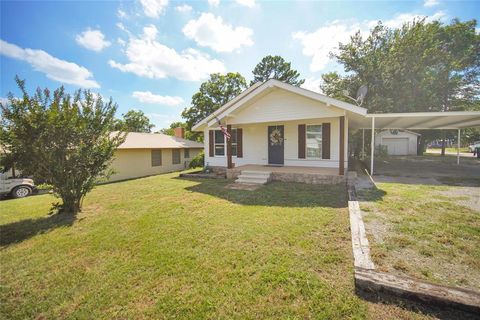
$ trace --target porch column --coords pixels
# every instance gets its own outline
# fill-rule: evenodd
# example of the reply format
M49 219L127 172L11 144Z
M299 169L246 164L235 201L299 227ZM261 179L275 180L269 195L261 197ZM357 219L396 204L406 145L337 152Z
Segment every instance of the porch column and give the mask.
M457 138L458 136L457 149L457 165L461 164L460 163L460 151L459 153L460 147L460 143L461 133L461 129L458 129L458 133Z
M344 175L344 167L345 147L345 117L341 116L339 120L340 120L340 126L339 124L340 130L340 140L339 165L339 175Z
M372 117L372 121L371 138L371 158L370 175L372 175L373 177L374 171L374 156L375 140L375 136L374 138L375 132L375 119L376 118Z
M229 169L233 168L232 157L232 143L231 138L229 139L227 139L227 168ZM232 134L231 125L227 125L227 131L230 135Z
M362 147L361 160L363 160L364 159L365 151L364 145L365 143L364 144L365 140L365 129L362 129Z

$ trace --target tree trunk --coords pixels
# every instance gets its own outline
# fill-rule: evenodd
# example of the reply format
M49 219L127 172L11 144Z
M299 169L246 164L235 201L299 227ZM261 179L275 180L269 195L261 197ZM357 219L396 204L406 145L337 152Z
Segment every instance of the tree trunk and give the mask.
M442 141L441 156L445 156L446 140L446 131L444 130L442 130Z
M62 213L76 215L81 209L81 197L79 197L73 194L69 194L65 195L61 195L62 201L61 209L60 209L59 213Z

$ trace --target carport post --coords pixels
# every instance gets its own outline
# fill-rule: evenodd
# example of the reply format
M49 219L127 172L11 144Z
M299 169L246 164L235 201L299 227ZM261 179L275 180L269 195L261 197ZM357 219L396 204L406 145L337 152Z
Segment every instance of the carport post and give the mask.
M362 160L364 159L365 155L365 150L364 146L365 138L365 130L363 127L362 132L362 154L361 156Z
M458 133L457 150L457 165L461 164L460 163L460 151L459 153L460 147L460 143L461 133L461 129L458 129Z
M374 141L375 139L374 135L375 125L375 119L376 118L372 117L372 125L371 142L371 162L370 171L370 175L373 175L374 169L374 149L375 145Z

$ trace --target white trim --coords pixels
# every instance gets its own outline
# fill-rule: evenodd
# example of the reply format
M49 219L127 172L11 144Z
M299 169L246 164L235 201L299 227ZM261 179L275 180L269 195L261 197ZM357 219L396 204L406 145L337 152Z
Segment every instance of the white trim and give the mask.
M271 79L263 83L258 83L249 88L227 103L210 115L192 127L192 131L201 131L201 127L205 124L210 127L216 122L215 118L223 118L264 91L269 90L275 87L315 100L324 103L328 106L332 106L364 116L367 114L367 109L350 104L318 93L282 82L274 79Z
M393 113L371 114L366 114L366 117L369 118L375 117L376 118L381 118L402 117L410 117L415 116L419 117L452 116L469 116L471 115L476 116L480 116L480 112L478 111L447 111L443 112L423 112L401 113Z

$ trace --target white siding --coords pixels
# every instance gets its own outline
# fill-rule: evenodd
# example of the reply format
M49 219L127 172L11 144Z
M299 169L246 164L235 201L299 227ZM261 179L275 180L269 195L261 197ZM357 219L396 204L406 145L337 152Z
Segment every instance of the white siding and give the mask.
M280 89L274 89L263 96L233 112L227 121L230 124L258 123L299 120L303 119L340 117L345 114L344 110L339 109L311 99Z
M407 132L403 131L399 131L398 134L395 135L390 132L390 130L383 130L375 135L375 144L376 146L383 145L387 145L388 140L384 140L384 139L395 138L403 138L408 139L408 155L416 155L417 153L417 135Z
M305 120L269 122L257 124L231 125L234 128L238 127L243 129L243 158L231 157L236 166L248 164L268 165L268 126L279 125L283 125L285 138L284 147L284 166L303 166L320 167L339 168L339 117L332 118L321 118ZM327 123L331 123L330 159L298 159L298 125L303 124L310 125ZM209 157L209 134L207 128L204 133L205 159L205 163L211 166L221 166L226 167L227 160L225 156L219 156ZM348 168L348 121L346 118L345 125L345 168Z

